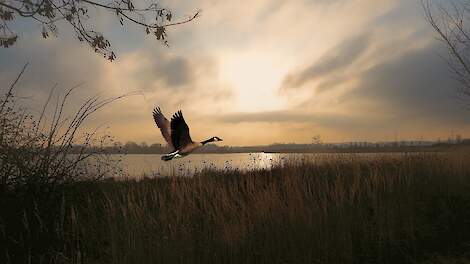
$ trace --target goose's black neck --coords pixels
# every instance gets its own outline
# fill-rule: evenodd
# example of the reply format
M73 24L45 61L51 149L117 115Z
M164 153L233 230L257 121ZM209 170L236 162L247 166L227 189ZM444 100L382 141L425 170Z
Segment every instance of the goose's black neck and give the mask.
M203 145L205 145L206 144L214 141L214 138L210 138L210 139L205 140L200 143Z

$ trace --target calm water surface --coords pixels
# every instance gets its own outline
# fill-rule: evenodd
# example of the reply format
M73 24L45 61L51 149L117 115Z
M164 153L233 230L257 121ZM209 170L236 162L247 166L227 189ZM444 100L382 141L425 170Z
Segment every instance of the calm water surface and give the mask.
M148 176L189 176L205 168L226 169L239 169L244 170L268 168L281 160L280 154L252 153L237 153L233 154L192 154L186 157L166 162L161 160L161 154L131 154L119 156L124 173L130 176L136 177L145 175Z
M385 154L320 154L316 153L306 154L287 153L283 154L263 153L233 153L229 154L192 154L186 157L167 162L160 160L161 154L139 154L113 155L112 159L121 160L120 164L124 175L133 177L150 176L190 176L205 168L250 170L255 169L264 169L283 162L287 160L300 159L306 159L320 161L335 158L360 157L369 158ZM388 155L395 155L390 153Z

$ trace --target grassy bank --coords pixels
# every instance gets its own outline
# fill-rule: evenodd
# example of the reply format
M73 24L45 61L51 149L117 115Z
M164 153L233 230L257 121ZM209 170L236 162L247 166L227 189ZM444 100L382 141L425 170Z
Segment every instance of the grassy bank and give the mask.
M300 263L461 263L470 251L470 157L468 153L391 156L368 160L345 156L334 156L324 163L300 159L272 169L247 172L206 170L194 177L181 177L118 181L84 182L66 186L52 199L36 202L34 198L14 197L2 200L2 221L0 236L6 246L1 249L2 263L48 262L51 258L58 263Z

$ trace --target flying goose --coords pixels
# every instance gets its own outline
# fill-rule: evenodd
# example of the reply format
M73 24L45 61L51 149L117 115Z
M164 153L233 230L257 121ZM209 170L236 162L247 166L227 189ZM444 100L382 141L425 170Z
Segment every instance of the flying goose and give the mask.
M162 113L160 108L156 107L153 111L153 117L155 122L157 126L161 131L163 137L168 144L169 147L173 149L173 152L166 154L161 157L162 160L167 161L171 160L175 158L180 158L185 156L197 149L210 142L223 141L220 138L215 136L201 142L193 142L190 136L189 132L189 128L185 121L181 110L177 111L172 117L170 123L168 120Z

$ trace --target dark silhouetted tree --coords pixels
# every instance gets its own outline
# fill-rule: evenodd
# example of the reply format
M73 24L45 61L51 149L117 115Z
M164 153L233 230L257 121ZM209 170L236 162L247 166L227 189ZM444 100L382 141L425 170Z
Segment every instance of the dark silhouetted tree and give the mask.
M114 60L117 56L111 47L111 43L104 37L103 33L96 31L93 19L95 10L104 10L115 14L120 25L124 26L126 22L137 25L142 28L145 33L154 35L158 41L162 42L164 45L168 45L166 28L173 26L183 24L191 21L198 17L199 12L183 20L173 22L173 16L171 11L154 3L144 8L136 8L134 0L114 0L110 1L90 0L0 0L0 46L5 47L9 47L15 44L18 38L18 34L11 29L11 23L19 18L25 18L32 23L36 23L42 26L42 36L45 38L57 35L59 22L64 21L71 25L75 34L79 41L87 43L95 52L102 55L110 60Z
M438 34L439 38L445 45L448 49L450 54L448 62L450 68L461 85L458 92L464 100L470 102L470 0L456 0L448 1L422 0L422 6L424 10L426 18L428 22Z

